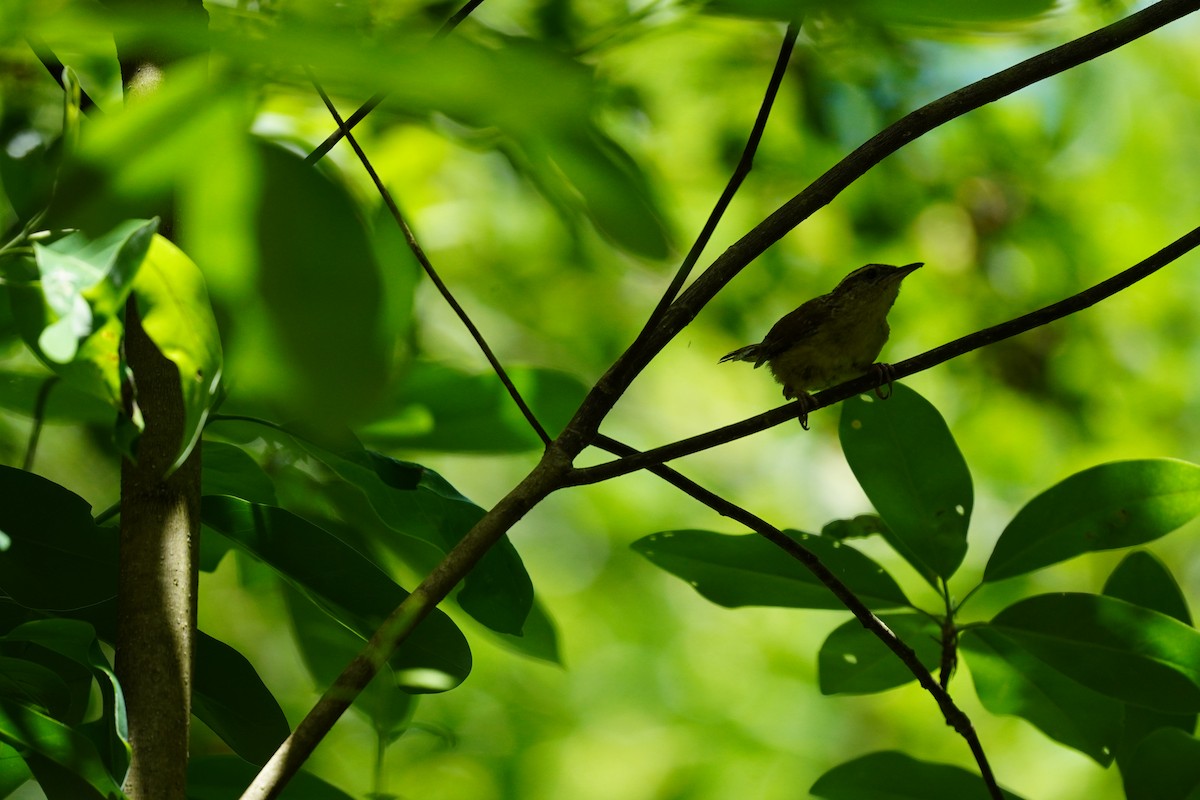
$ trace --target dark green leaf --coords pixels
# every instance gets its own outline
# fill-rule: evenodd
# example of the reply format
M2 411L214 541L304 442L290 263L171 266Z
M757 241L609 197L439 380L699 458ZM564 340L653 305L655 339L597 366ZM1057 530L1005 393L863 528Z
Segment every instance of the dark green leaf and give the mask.
M1140 744L1121 770L1127 800L1193 800L1200 791L1200 742L1187 732L1172 728L1163 728L1147 736Z
M118 784L109 773L91 741L81 733L23 705L6 700L0 700L0 740L21 752L34 776L51 797L69 797L81 800L110 800L124 797ZM51 786L56 787L58 794L49 790Z
M206 495L227 495L266 505L276 505L275 487L271 479L253 457L241 447L223 442L205 440L203 444L202 473L202 493Z
M833 520L822 527L820 534L822 537L842 541L854 538L865 538L875 534L883 536L888 533L886 526L878 515L871 514L863 514L850 519Z
M1002 610L990 624L1012 642L1084 686L1127 703L1173 713L1189 713L1200 710L1200 632L1168 616L1109 597L1087 594L1064 593L1031 597Z
M517 452L540 449L543 445L494 374L467 374L444 366L423 362L415 365L400 387L395 413L363 428L360 433L366 441L383 446L458 452ZM509 375L544 427L554 436L566 423L586 394L586 387L572 375L552 370L514 367L508 369Z
M81 714L73 712L72 707L78 705L78 691L76 686L71 686L51 668L30 660L0 656L0 698L19 703L38 710L50 717L70 725L77 725L81 720ZM84 702L87 698L86 692L90 687L90 675L84 685Z
M908 387L896 383L887 401L863 395L848 399L843 405L839 430L843 451L856 478L901 547L896 549L928 579L930 572L947 580L961 564L967 548L966 536L973 505L973 487L968 467L943 418L934 406Z
M350 446L337 453L298 438L304 449L331 469L337 475L363 492L381 521L393 531L431 544L441 553L448 553L486 512L463 496L439 474L418 464L400 461L378 453ZM508 538L504 537L484 556L467 577L457 598L462 608L483 624L498 632L519 635L533 602L533 586L519 556Z
M798 561L759 535L727 535L701 530L681 530L656 533L635 541L631 547L661 568L685 580L703 596L713 602L728 607L753 605L827 609L844 609L844 605ZM908 605L907 599L896 583L882 568L853 548L806 533L788 532L791 537L813 553L863 601L877 609Z
M66 610L84 607L116 596L117 544L115 532L94 526L90 504L69 490L35 474L0 465L0 497L21 498L21 502L0 503L0 530L9 540L8 548L0 559L0 589L24 606L44 610Z
M903 753L890 751L882 751L865 755L840 765L825 773L810 789L812 795L829 800L990 800L991 796L981 777L960 767L919 761ZM1020 800L1019 796L1003 790L1005 800Z
M985 568L984 581L995 581L1023 574L1087 552L1129 547L1151 541L1173 531L1200 513L1200 466L1177 460L1150 459L1108 463L1074 474L1027 503L1003 531Z
M0 123L0 183L19 221L26 222L46 208L52 195L55 177L62 150L61 140L47 141L44 135L31 125L24 115L13 114L13 109L6 106L4 118Z
M237 800L258 773L258 768L233 756L203 756L189 759L187 795L188 800ZM301 770L289 782L279 795L280 800L354 800L351 796L312 774Z
M860 694L880 692L906 684L916 678L903 662L857 619L852 619L837 628L827 637L820 650L818 658L819 683L822 694ZM897 636L914 650L921 663L931 671L937 669L941 660L940 628L934 621L923 615L913 614L886 614L879 617Z
M516 635L496 632L499 642L507 648L523 655L562 666L556 624L540 601L535 597L520 635Z
M38 396L48 380L57 382L50 390L44 410L43 419L48 422L68 422L111 425L115 412L111 406L93 394L84 392L63 382L55 375L39 369L37 371L27 370L0 371L0 407L26 418L33 418Z
M254 504L232 497L203 497L202 516L204 523L274 569L289 582L323 604L324 608L366 640L408 594L375 565L331 534L280 508ZM435 608L414 630L390 661L402 686L413 692L445 691L459 684L470 671L471 657L465 638L444 613Z
M980 701L991 713L1014 715L1026 719L1051 738L1086 754L1105 767L1111 763L1121 736L1124 706L1118 701L1083 686L1042 661L993 628L971 628L959 639Z
M1127 555L1111 574L1105 584L1103 594L1166 614L1186 624L1191 625L1191 615L1181 589L1165 565L1149 552L1137 550ZM1128 706L1125 710L1124 730L1116 752L1118 763L1124 773L1130 757L1141 741L1152 732L1163 727L1173 727L1189 733L1195 730L1198 715L1160 712L1136 706Z
M291 731L282 710L249 661L234 648L202 632L198 632L196 643L196 665L193 690L193 713L211 729L237 754L251 763L262 764L266 762Z
M292 623L292 629L303 660L318 688L323 689L333 684L346 666L362 649L363 641L299 591L285 587L283 591ZM364 714L378 734L385 739L391 739L408 722L416 699L397 685L393 671L385 664L376 676L354 700L352 708Z

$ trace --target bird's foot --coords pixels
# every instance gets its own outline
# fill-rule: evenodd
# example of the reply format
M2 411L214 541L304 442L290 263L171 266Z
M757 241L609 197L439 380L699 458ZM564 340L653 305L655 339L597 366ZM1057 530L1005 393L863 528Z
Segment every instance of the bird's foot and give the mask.
M800 412L797 419L804 430L809 430L808 419L808 413L816 408L816 402L812 395L804 391L797 393L785 389L784 396L787 399L794 399L800 407Z
M870 370L870 374L882 383L874 388L875 395L882 400L888 399L892 393L892 384L895 378L895 371L892 365L885 363L876 363L871 365Z

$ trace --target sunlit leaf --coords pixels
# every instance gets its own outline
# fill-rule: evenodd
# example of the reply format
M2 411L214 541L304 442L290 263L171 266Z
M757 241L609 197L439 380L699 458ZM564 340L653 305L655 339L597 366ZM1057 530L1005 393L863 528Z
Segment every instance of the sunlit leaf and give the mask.
M1076 593L1038 595L1015 603L997 614L990 624L1010 641L1084 686L1124 702L1171 713L1189 713L1200 710L1200 632L1166 615L1110 597Z
M1105 767L1111 763L1121 736L1124 705L1099 692L1086 688L1007 639L1001 632L988 628L971 628L959 641L978 695L985 708L995 714L1010 714L1026 719L1051 738L1086 754Z
M240 547L276 570L281 576L314 599L365 641L372 635L381 623L409 595L375 565L331 534L280 508L249 503L233 497L205 497L202 501L202 519L207 526L235 542ZM465 638L444 613L436 608L420 622L391 659L401 685L413 692L443 692L459 684L470 671L471 657Z
M984 581L996 581L1022 574L1089 552L1133 546L1164 536L1200 514L1200 466L1167 458L1106 463L1074 474L1030 501L1004 529L985 568Z
M862 756L833 768L820 777L810 790L812 796L834 800L938 800L989 800L992 796L980 776L957 766L919 761L903 753L892 751L881 751ZM1003 795L1006 800L1020 800L1019 796L1004 790Z
M182 441L172 469L182 464L198 441L207 415L215 403L223 366L221 343L203 277L194 263L180 250L165 238L156 235L151 243L143 265L136 275L133 286L142 327L161 353L176 366L180 377L185 416Z
M680 530L656 533L635 541L631 547L657 566L686 581L703 596L718 605L733 607L752 605L828 609L844 609L844 605L801 563L763 537L754 534L733 536L700 530ZM866 604L879 608L908 605L907 599L896 583L882 568L853 548L806 533L788 532L789 536L809 550Z
M839 429L840 439L847 461L866 494L890 530L901 554L928 579L931 573L945 580L955 573L967 550L966 536L973 506L973 487L968 467L942 416L933 405L905 385L895 384L887 401L861 395L844 401Z
M900 658L855 618L834 629L822 644L818 657L819 684L822 694L860 694L880 692L912 682L916 678ZM879 616L885 625L915 652L919 661L930 671L936 670L941 660L940 629L934 621L923 615L913 614L886 614Z

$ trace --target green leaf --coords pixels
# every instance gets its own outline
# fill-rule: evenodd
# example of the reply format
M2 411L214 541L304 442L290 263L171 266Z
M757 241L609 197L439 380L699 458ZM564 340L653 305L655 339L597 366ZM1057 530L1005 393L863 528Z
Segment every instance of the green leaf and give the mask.
M0 797L7 797L26 782L32 778L30 771L18 752L9 745L0 742Z
M68 422L95 425L111 425L114 414L113 408L94 394L82 391L61 381L57 376L40 368L35 367L28 369L15 368L9 371L0 371L0 407L28 419L33 419L38 398L48 380L57 382L49 391L44 409L43 418L46 422Z
M896 549L928 580L931 573L947 580L960 566L967 549L967 530L973 506L973 487L968 467L943 418L934 406L908 387L895 383L890 399L883 401L862 394L843 403L839 433L844 454L859 483L900 546Z
M0 530L10 541L0 560L0 590L24 606L42 610L63 611L85 607L116 596L117 540L115 531L95 527L90 505L78 495L38 475L10 467L0 466L0 497L21 498L21 502L0 503Z
M603 235L624 250L654 260L664 259L670 252L669 237L645 176L637 165L617 143L594 126L583 124L555 128L547 127L544 141L526 140L529 155L543 182L553 181L558 175L566 179L582 201L585 212Z
M1149 552L1136 551L1127 555L1110 575L1104 586L1103 594L1166 614L1185 624L1191 625L1191 615L1181 589L1165 565ZM1132 754L1141 741L1152 732L1164 727L1174 727L1189 733L1195 730L1198 715L1161 712L1135 706L1126 707L1123 733L1116 751L1118 763L1123 773Z
M14 644L23 645L24 656L49 664L56 663L59 675L81 684L82 695L77 708L79 722L83 719L93 679L98 683L101 701L100 717L77 727L91 739L108 771L119 780L123 778L130 762L131 754L123 695L118 680L102 651L93 626L82 621L67 619L42 619L26 623L10 631L4 638L6 650ZM45 661L46 654L52 654L56 661ZM57 717L60 721L75 724L74 720Z
M1085 553L1133 546L1157 539L1188 522L1200 512L1200 466L1167 458L1116 462L1090 468L1067 478L1026 504L1003 531L985 568L984 581L995 581L1020 575Z
M0 699L0 740L21 752L36 780L41 783L50 797L71 797L79 800L124 798L119 785L109 773L91 741L83 734L33 709L12 701Z
M258 768L233 756L219 755L190 758L188 766L187 800L237 800L257 775ZM352 796L311 774L301 769L288 783L278 796L283 800L353 800Z
M1035 596L1021 601L1001 611L990 624L1009 640L1086 687L1131 704L1174 713L1188 713L1200 710L1200 633L1169 616L1113 598L1089 594L1065 593Z
M754 605L825 609L845 609L844 605L798 561L763 537L756 535L727 535L701 530L681 530L656 533L633 542L631 547L657 566L686 581L708 600L726 607ZM876 609L908 605L908 600L895 582L882 568L853 548L809 534L791 531L788 535L813 553L864 602Z
M1127 764L1122 766L1122 776L1127 800L1194 800L1200 793L1200 741L1187 732L1172 728L1163 728L1147 736L1136 749Z
M494 374L468 374L437 364L418 362L399 387L393 413L360 429L361 436L370 443L389 448L487 453L518 452L540 449L543 445ZM509 376L545 428L554 436L565 425L586 394L587 388L577 378L555 370L514 367L508 369Z
M285 587L283 593L291 619L293 633L304 662L319 689L323 690L332 684L362 648L363 640L298 591ZM414 698L397 685L393 671L386 663L367 686L353 701L352 708L364 715L381 738L389 741L407 723L414 705Z
M290 726L280 706L248 660L234 648L198 630L196 644L196 664L193 689L193 714L207 725L236 753L250 763L264 764L290 733Z
M881 751L865 755L840 765L822 775L810 789L812 795L829 800L990 800L991 796L981 777L960 767L919 761L903 753L891 751ZM1020 800L1019 796L1003 790L1005 800Z
M418 464L402 461L349 444L338 452L326 449L304 439L296 438L303 449L323 463L342 479L361 490L381 521L393 531L431 544L442 554L448 553L486 512L461 494L439 474ZM506 535L489 550L467 576L457 598L464 610L481 623L498 632L520 635L533 602L532 583L516 550Z
M215 404L223 367L223 359L219 335L203 277L198 268L181 250L161 236L155 236L133 286L142 327L158 349L179 370L185 415L184 429L179 453L170 470L178 468L188 456L198 441L208 414Z
M1047 664L994 629L977 626L964 633L960 641L977 693L985 708L995 714L1015 715L1027 720L1052 739L1082 752L1106 767L1112 762L1122 731L1124 705L1105 695L1087 688Z
M271 479L254 458L242 448L225 442L205 440L203 446L201 486L203 495L227 495L266 505L277 505L275 488Z
M557 665L563 665L560 651L556 625L552 618L539 600L535 597L520 635L494 632L500 644L508 649L526 656Z
M208 526L277 571L284 578L311 597L366 641L385 619L409 594L366 558L335 537L283 509L250 503L231 497L203 497L201 506L202 520ZM401 685L412 692L434 692L450 690L464 679L471 669L471 656L465 638L444 613L435 608L416 628L391 659Z
M368 233L347 190L304 162L303 158L278 146L263 144L257 148L262 184L255 217L257 250L257 290L242 297L229 326L230 378L242 392L266 401L290 416L330 425L361 419L380 401L389 370L389 346L382 324L381 278Z
M62 150L61 140L48 141L43 133L33 126L27 116L6 105L3 118L0 122L0 183L19 221L26 222L44 210L50 202Z
M885 691L911 682L916 678L905 664L857 619L852 619L835 629L823 643L818 656L819 685L822 694L865 694ZM880 615L884 624L915 651L920 662L929 670L937 670L941 660L940 629L934 621L923 615L913 614Z

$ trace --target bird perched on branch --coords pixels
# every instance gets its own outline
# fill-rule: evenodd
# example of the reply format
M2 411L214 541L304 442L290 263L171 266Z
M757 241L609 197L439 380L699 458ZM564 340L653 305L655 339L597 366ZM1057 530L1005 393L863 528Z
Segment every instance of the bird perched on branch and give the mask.
M778 383L782 384L784 398L797 400L806 405L812 400L809 391L829 387L861 375L874 368L886 371L886 366L874 364L890 334L887 315L897 298L902 280L924 264L919 262L899 267L881 264L869 264L851 272L830 293L811 299L779 320L770 330L762 342L737 349L724 356L720 361L750 361L757 368L766 363ZM800 417L802 426L807 427L807 413Z

